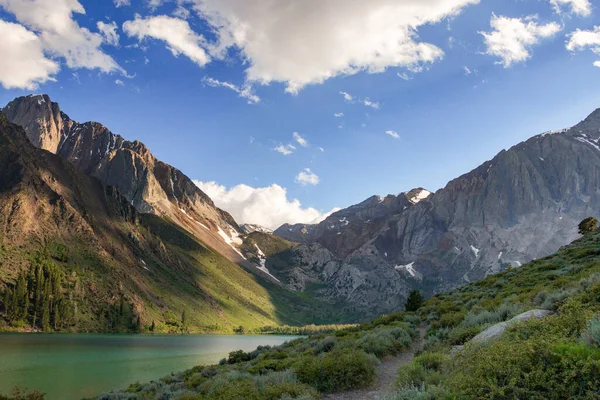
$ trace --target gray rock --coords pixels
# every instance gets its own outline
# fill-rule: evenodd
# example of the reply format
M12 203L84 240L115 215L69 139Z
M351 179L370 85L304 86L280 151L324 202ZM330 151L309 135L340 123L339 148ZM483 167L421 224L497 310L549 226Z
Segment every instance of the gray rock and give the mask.
M531 310L516 316L510 320L496 324L480 333L469 341L469 343L485 343L501 337L506 330L510 327L527 320L544 318L553 314L553 312L546 310Z

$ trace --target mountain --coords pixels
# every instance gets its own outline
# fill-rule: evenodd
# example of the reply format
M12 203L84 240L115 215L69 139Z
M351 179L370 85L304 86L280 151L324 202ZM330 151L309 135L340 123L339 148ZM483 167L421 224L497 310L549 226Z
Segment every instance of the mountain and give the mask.
M409 288L418 288L430 294L465 284L552 253L578 237L577 225L584 217L600 215L600 108L573 128L543 133L502 152L472 171L448 183L446 187L432 194L420 188L397 196L372 197L359 204L335 213L317 225L284 225L275 231L276 235L302 244L279 257L291 261L287 267L280 259L267 260L266 266L289 287L304 291L306 282L321 285L320 295L343 300L351 307L372 314L394 311L403 307Z
M260 277L248 272L199 239L167 216L140 213L117 189L82 171L64 158L33 146L21 127L9 122L5 115L0 112L0 330L93 331L112 332L148 330L153 325L158 332L205 331L230 332L241 325L248 329L269 325L317 323L337 319L339 314L332 304L320 302L284 288L262 271ZM49 134L43 138L47 142L55 137Z
M227 213L217 208L209 197L198 188L187 176L177 169L157 159L144 144L138 141L128 141L97 122L78 123L62 112L58 103L52 102L48 95L31 95L14 99L2 110L10 121L24 128L31 143L40 148L63 157L85 173L98 178L105 183L115 188L141 213L150 213L171 219L178 225L191 232L201 241L233 261L248 266L235 246L242 243L239 237L242 232L232 217Z
M240 227L241 231L246 234L250 234L254 232L258 232L262 233L271 234L273 233L273 231L269 229L259 225L253 224L241 224Z

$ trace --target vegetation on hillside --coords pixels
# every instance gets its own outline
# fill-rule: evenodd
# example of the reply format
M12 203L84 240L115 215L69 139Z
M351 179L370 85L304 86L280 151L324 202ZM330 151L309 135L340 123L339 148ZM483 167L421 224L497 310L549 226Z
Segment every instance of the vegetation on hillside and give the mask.
M531 262L523 267L492 276L454 291L437 295L427 301L418 313L429 324L424 351L411 364L400 369L397 381L398 391L388 397L389 400L406 399L459 399L466 398L489 399L590 399L600 397L600 232L595 230L551 256ZM530 309L544 309L554 311L554 315L546 318L524 322L509 328L500 339L481 345L468 342L476 335L491 326Z
M277 348L264 347L249 353L241 351L233 352L217 366L201 366L149 383L131 385L127 390L101 395L100 399L147 398L200 399L311 399L320 393L335 392L372 385L378 359L407 350L416 334L416 325L426 323L427 331L424 347L410 364L401 367L398 373L396 391L385 396L386 400L413 399L586 399L599 398L600 391L600 232L594 231L551 256L534 261L518 269L513 269L447 293L439 294L424 302L415 314L403 312L380 317L370 323L293 341ZM520 323L508 329L500 339L479 345L468 343L473 337L487 328L530 309L547 309L555 313L549 317Z
M168 376L158 381L143 384L137 383L124 390L101 395L98 399L152 399L156 398L175 399L217 399L222 400L245 399L253 400L306 399L318 398L319 393L334 392L368 386L374 382L379 359L405 351L410 347L412 341L418 334L414 324L419 319L401 313L377 319L371 323L295 340L278 347L260 347L251 352L238 351L232 352L216 366L199 366L187 371Z

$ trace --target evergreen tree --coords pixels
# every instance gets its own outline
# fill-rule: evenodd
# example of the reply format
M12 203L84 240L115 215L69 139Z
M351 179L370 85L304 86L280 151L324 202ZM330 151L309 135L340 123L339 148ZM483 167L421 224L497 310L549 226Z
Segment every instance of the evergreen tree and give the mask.
M411 312L417 311L422 305L424 301L424 298L419 290L412 290L409 295L405 306L405 310Z
M580 222L578 226L579 230L579 234L584 235L585 235L594 231L598 228L598 220L594 217L589 217Z
M49 302L44 302L42 310L41 322L42 326L42 330L45 332L49 332L50 330L50 311Z
M151 332L154 332L155 328L155 322L153 319L152 322L150 329Z
M185 327L187 323L187 321L186 314L185 309L182 313L181 319L181 323L183 327Z

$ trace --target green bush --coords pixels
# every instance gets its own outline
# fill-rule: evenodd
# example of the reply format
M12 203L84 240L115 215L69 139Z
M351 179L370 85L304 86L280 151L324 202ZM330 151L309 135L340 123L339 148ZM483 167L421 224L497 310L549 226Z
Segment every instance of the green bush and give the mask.
M408 333L403 328L377 328L377 329L363 336L357 341L356 345L367 353L373 354L380 358L389 355L394 355L403 350L409 347L411 343L411 339Z
M600 345L600 319L596 317L591 320L587 321L587 325L586 330L582 333L582 338L585 343L589 345L598 346Z
M454 329L449 332L447 340L448 344L453 345L463 345L482 331L484 327L477 325L464 327L461 325Z
M413 362L422 366L428 370L441 371L443 364L448 360L448 356L444 354L440 353L431 352L427 352L415 358Z
M422 364L415 362L399 368L396 383L397 387L407 387L414 386L418 387L432 385L439 385L443 377L442 373L436 370L425 368Z
M377 360L373 357L361 350L343 349L324 354L320 357L311 355L303 357L297 365L295 371L299 381L311 385L321 392L337 392L371 385L376 380L376 370Z
M310 398L312 399L317 398L317 394L313 388L305 384L290 382L283 382L274 385L266 386L262 392L265 400L278 400L287 395L288 397L293 398L297 398L301 396L305 396L305 398Z
M457 325L462 322L465 316L466 315L462 312L448 312L450 313L442 314L439 321L439 322L442 327L453 327Z

